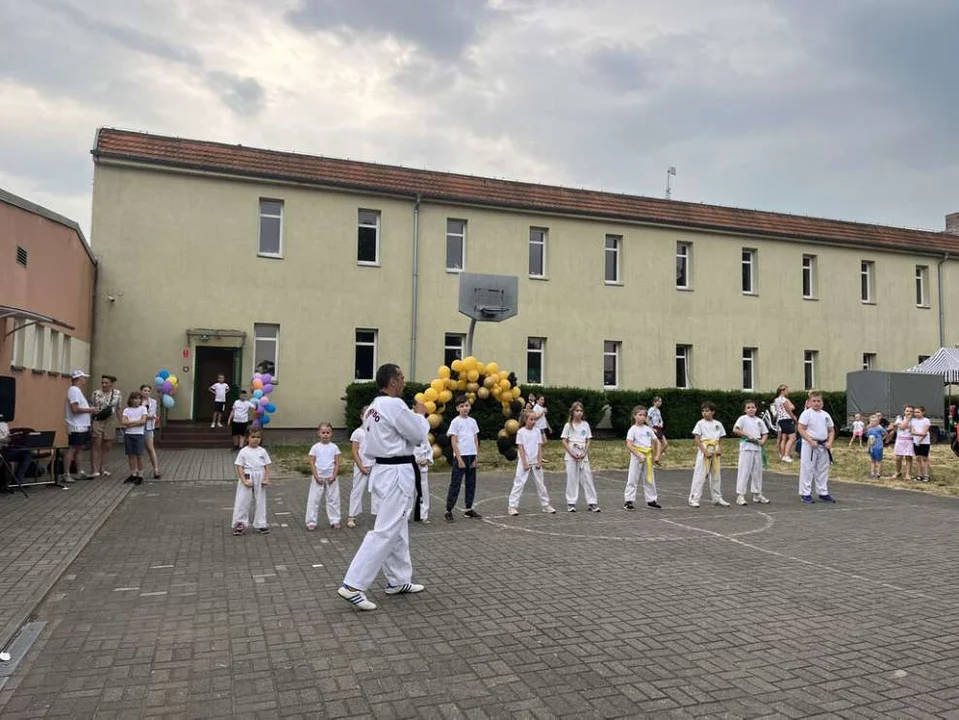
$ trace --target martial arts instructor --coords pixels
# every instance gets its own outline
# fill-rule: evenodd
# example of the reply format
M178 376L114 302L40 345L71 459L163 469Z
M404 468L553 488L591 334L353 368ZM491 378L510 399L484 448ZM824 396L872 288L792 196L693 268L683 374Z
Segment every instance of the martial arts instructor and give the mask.
M348 570L338 594L360 610L375 610L377 606L367 598L365 593L382 568L388 584L384 592L389 595L423 592L424 585L412 583L412 566L410 558L408 520L414 501L419 471L413 456L414 448L426 439L429 431L425 406L418 401L413 411L408 408L401 397L406 383L403 373L396 364L385 364L377 369L376 380L380 393L370 405L362 422L366 433L364 454L376 459L369 475L370 488L379 500L379 508L373 529L367 533Z

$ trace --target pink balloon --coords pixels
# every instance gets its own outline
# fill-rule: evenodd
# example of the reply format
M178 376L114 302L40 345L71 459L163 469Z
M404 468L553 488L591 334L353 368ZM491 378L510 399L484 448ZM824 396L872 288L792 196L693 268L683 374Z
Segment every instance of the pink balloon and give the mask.
M268 382L264 380L264 386L263 390L265 394L269 394L274 390L274 386Z
M264 395L259 398L258 402L261 407L264 407L269 404L269 399Z

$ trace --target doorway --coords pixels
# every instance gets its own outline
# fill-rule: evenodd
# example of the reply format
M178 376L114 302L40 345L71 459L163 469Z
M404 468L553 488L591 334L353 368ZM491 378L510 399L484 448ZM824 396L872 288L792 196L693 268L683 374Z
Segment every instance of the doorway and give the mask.
M233 348L198 346L195 351L193 417L195 421L209 422L213 415L213 396L209 389L217 380L218 375L223 374L231 388L227 398L228 410L238 395L241 372L241 349Z

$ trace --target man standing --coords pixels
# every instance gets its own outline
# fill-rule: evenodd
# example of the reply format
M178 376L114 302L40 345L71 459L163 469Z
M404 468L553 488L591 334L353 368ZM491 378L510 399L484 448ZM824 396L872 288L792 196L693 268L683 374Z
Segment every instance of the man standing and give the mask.
M72 384L68 391L65 406L65 420L68 432L68 448L64 454L63 465L63 482L70 483L75 481L69 472L76 458L79 467L79 455L83 448L90 442L91 414L97 411L89 405L84 395L83 388L89 375L76 368L71 374ZM80 471L81 477L86 474Z
M402 398L406 378L396 364L386 364L377 369L376 380L380 393L370 405L363 419L365 434L365 453L376 460L368 477L371 491L380 502L373 530L367 533L348 570L338 594L360 610L373 610L377 607L364 594L381 569L387 580L386 594L418 593L424 590L424 585L412 583L412 567L409 550L408 520L416 492L418 469L413 455L415 447L426 440L429 430L425 406L418 401L413 412L406 406Z

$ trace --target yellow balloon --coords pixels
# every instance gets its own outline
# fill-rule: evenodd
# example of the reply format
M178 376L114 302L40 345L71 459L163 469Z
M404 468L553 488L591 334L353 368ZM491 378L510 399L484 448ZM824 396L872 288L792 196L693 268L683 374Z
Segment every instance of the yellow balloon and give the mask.
M498 378L501 380L506 379L508 379L508 372L504 370L501 370L498 374Z
M471 392L467 393L467 400L471 405L475 402L476 398L476 397L475 393Z
M462 362L462 366L466 371L475 370L477 365L477 360L474 356L469 356L464 358Z
M511 411L508 407L504 406L502 410L502 412L503 416L508 418L512 416L512 412ZM506 432L504 431L506 430L502 431L500 432Z
M416 393L414 396L414 400L417 402L426 402L426 398L423 392L420 393Z
M480 386L477 390L477 397L482 400L487 399L490 395L490 391L485 387Z
M428 437L427 439L429 444L431 445L435 443L435 437L433 433L428 433Z
M487 375L484 379L483 384L486 388L492 388L497 382L497 378L491 375Z
M451 371L449 367L445 365L439 367L437 374L438 377L445 379L450 377Z
M422 393L426 401L436 401L438 397L438 391L431 387L429 387Z
M491 394L495 399L500 400L502 392L500 387L496 384L491 390Z
M446 380L438 378L431 381L430 386L433 389L438 393L446 388Z
M499 365L495 362L491 362L486 364L485 370L488 375L495 375L499 370Z
M479 388L479 384L472 382L467 384L467 388L468 394L475 395Z
M514 400L520 397L521 393L521 388L517 386L517 387L512 387L511 394Z
M498 430L497 436L500 440L501 439L509 437L509 433L504 428L499 431Z
M451 364L451 370L458 372L462 369L463 362L459 359L455 359Z
M171 375L167 378L174 386L178 385L178 379L176 375Z
M436 413L440 415L444 414L446 409L446 405L444 404L437 404L436 409Z
M467 389L468 382L465 378L460 380L457 383L457 390L463 391Z
M476 368L475 368L477 371L479 375L483 375L487 372L485 366L482 362L477 361Z
M445 404L451 401L453 396L452 392L448 388L439 393L438 397L438 401Z
M429 415L428 415L427 419L429 424L432 429L436 429L441 423L442 419L440 415L434 413Z
M432 444L432 448L433 456L434 460L438 460L442 455L442 451L441 447L437 444Z
M427 412L431 414L436 412L436 403L432 401L428 401L424 403Z
M511 387L510 383L508 379L502 379L499 383L500 388L504 391L509 391Z
M508 419L504 424L504 428L509 435L515 435L519 428L519 424L517 420L513 419Z

